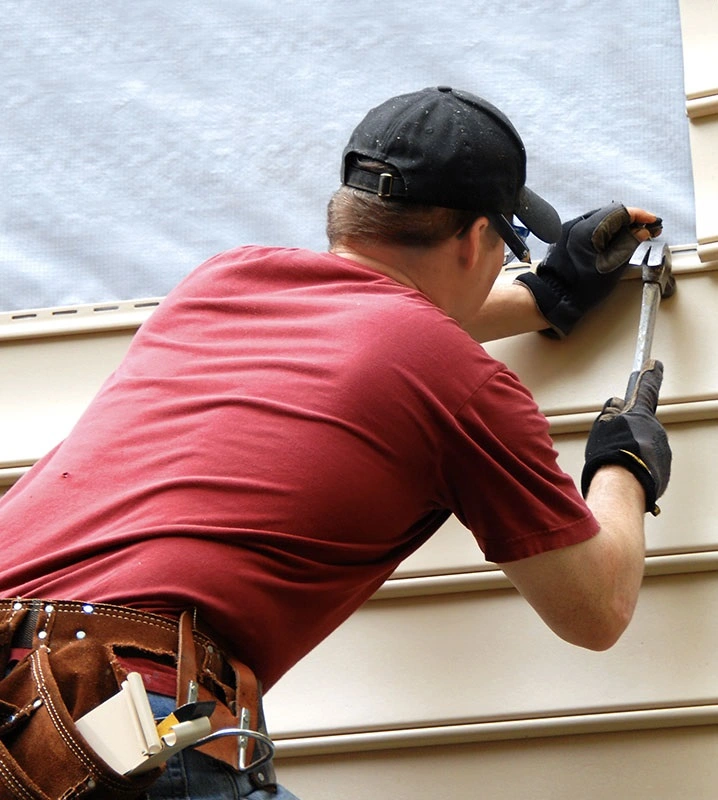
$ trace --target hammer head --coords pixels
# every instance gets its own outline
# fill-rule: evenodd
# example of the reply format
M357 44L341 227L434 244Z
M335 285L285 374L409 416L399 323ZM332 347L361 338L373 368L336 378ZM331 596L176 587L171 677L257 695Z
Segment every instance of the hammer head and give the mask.
M675 292L676 284L671 269L671 253L668 245L655 243L650 241L644 241L639 244L628 262L630 266L641 266L643 283L655 283L659 285L662 297L669 297Z

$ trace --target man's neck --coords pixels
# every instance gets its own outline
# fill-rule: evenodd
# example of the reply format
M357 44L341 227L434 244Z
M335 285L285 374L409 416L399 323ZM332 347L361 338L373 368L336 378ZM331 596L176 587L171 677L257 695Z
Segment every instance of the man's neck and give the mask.
M421 291L418 279L414 275L414 268L408 265L406 259L401 257L400 253L394 252L395 248L372 248L371 253L343 245L330 249L333 254L352 261L388 277L411 288Z

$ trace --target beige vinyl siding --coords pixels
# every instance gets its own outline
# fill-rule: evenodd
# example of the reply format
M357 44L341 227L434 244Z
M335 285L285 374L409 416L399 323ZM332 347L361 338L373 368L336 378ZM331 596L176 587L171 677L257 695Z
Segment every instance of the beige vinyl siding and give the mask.
M693 171L698 251L702 261L718 260L718 4L713 0L681 0L680 9L684 63L684 82L686 97L686 112L689 118L689 133Z

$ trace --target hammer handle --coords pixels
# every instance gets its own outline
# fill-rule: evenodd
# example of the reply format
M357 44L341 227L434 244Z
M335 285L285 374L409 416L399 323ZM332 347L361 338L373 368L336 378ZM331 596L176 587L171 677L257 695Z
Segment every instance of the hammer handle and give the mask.
M656 281L643 284L641 310L632 372L629 379L625 395L626 402L628 402L633 393L638 376L650 358L658 308L661 298L661 287Z

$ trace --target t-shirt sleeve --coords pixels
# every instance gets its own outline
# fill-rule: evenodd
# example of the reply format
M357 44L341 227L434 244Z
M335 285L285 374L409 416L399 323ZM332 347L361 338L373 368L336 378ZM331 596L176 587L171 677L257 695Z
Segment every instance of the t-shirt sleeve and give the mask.
M557 455L548 431L548 421L540 412L531 394L509 370L504 368L497 371L471 395L455 415L453 436L449 436L443 464L443 473L448 504L459 520L472 531L488 560L498 562L517 560L589 539L598 532L599 526L577 489L573 480L558 466Z

